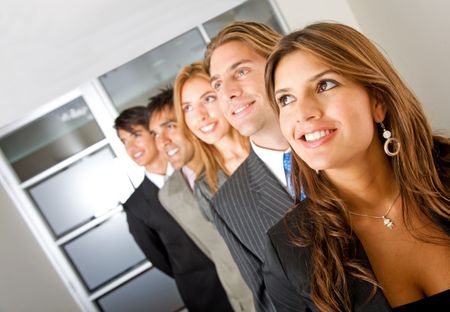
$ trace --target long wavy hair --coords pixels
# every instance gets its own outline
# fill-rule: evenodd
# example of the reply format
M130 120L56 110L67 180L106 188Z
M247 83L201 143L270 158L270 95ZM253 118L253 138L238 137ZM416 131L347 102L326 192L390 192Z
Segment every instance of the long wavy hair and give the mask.
M403 205L403 219L407 229L417 239L438 244L449 244L449 239L427 235L412 228L413 216L424 218L437 226L437 219L449 220L449 166L450 162L449 139L432 135L432 131L418 100L405 84L389 62L370 40L353 28L338 23L317 23L290 34L281 39L270 56L266 68L265 76L267 93L274 111L280 112L274 96L274 79L277 66L284 57L296 51L304 51L314 56L324 64L343 76L365 87L370 97L375 98L386 106L387 111L384 123L387 129L391 130L401 145L399 155L389 158L396 182L399 186ZM308 198L306 203L300 204L298 196L293 207L294 211L301 206L302 217L295 220L295 231L289 230L290 236L295 245L311 248L312 267L310 297L321 311L351 311L348 274L373 284L373 295L378 286L374 275L355 260L356 241L351 228L350 218L346 205L335 187L325 173L316 174L298 155L294 155L292 172L296 191L301 185ZM377 133L381 141L381 130Z
M194 147L200 158L203 165L202 171L210 188L213 193L217 192L218 188L217 181L217 175L219 170L222 170L228 177L233 172L228 172L225 165L225 161L223 156L214 145L208 144L195 136L188 127L185 121L184 114L182 107L181 96L183 87L188 80L195 78L199 78L204 79L209 82L209 76L205 70L202 62L195 62L182 68L176 76L174 88L174 100L176 116L181 128L187 137L194 145ZM230 133L233 138L237 139L246 152L248 152L250 147L248 138L241 136L238 131L231 127L230 128ZM196 172L198 178L202 172Z

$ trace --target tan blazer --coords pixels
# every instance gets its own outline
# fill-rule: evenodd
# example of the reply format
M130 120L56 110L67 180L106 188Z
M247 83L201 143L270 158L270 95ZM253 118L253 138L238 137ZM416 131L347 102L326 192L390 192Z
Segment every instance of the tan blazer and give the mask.
M233 259L224 241L212 223L205 218L200 210L193 194L186 182L180 170L176 170L164 185L159 192L159 198L161 203L197 245L215 264L218 275L227 294L230 302L235 311L254 311L254 305L251 291L245 283L236 264Z

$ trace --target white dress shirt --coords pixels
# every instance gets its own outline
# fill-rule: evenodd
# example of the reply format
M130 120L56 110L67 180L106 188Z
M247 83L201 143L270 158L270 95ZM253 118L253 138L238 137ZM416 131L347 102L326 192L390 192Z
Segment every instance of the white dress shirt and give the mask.
M156 185L160 190L162 186L163 186L165 182L172 174L174 170L172 166L171 166L169 162L167 166L166 173L163 175L146 171L145 173L146 177Z
M285 151L278 151L264 148L260 147L255 144L250 140L251 146L254 151L258 157L262 160L271 171L286 188L287 184L286 176L283 163L283 159L284 153L289 152L290 148Z

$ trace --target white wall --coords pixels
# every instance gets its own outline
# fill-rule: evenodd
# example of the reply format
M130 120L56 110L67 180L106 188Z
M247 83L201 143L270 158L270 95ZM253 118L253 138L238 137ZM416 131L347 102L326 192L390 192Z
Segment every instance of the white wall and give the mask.
M277 0L278 5L282 11L285 19L289 25L292 31L303 27L314 22L325 21L333 21L343 23L356 28L359 29L358 23L347 1L345 0Z
M78 307L72 298L48 260L3 187L0 184L0 291L0 311L5 312L46 312L59 311L72 312L79 311Z
M214 0L198 0L194 1L176 0L129 0L125 1L115 0L33 0L21 1L13 0L2 0L0 14L0 106L2 113L0 117L0 127L21 117L45 103L73 89L82 83L99 76L165 42L168 38L177 36L243 1L239 0L218 1Z
M434 129L449 136L450 132L450 95L447 88L450 84L450 20L448 16L450 9L450 2L445 0L412 1L408 0L348 0L350 5L364 33L381 46L393 63L399 72L421 101Z

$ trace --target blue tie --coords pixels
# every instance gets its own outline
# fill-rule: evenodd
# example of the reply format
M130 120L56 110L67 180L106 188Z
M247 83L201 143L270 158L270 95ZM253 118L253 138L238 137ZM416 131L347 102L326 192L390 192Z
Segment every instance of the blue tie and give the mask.
M289 188L290 193L293 198L295 197L294 188L292 180L291 171L291 166L292 160L291 162L292 155L291 157L291 152L287 152L283 154L283 165L285 173L288 188ZM302 192L301 190L300 198L301 202L305 197L303 190Z
M283 154L283 165L285 173L287 184L289 190L292 197L296 196L295 195L294 190L291 173L291 152L287 152Z

